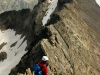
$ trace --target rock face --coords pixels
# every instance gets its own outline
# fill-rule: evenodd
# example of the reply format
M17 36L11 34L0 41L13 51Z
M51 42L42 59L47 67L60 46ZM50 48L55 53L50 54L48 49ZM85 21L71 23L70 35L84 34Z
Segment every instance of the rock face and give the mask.
M0 15L0 29L4 30L9 28L13 29L18 32L15 34L22 34L26 36L28 46L27 47L28 51L22 58L19 64L13 68L10 74L8 75L14 75L18 73L22 73L24 74L26 69L29 68L32 70L34 64L41 60L41 58L43 55L47 55L49 58L50 59L48 68L49 70L49 75L99 75L100 73L100 35L99 37L100 31L100 20L99 22L100 16L100 7L95 4L97 3L93 0L73 0L75 1L69 0L59 0L58 6L54 13L51 15L51 19L48 22L46 26L41 26L42 24L42 22L41 22L45 12L46 12L48 4L44 0L37 4L31 12L29 9L26 9L18 11L12 11L6 12Z
M39 0L0 0L0 13L2 13L6 11L16 10L17 12L19 10L28 8L32 10L35 5L37 5L38 1Z

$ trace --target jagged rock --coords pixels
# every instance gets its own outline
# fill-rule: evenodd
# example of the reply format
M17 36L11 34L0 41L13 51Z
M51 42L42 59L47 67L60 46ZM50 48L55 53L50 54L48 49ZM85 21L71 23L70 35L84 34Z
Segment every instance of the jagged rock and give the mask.
M31 11L34 7L34 6L38 4L38 0L0 0L0 13L2 13L6 11L16 10L16 11L24 9L28 9L28 7Z
M94 0L57 0L59 1L58 6L55 11L51 16L51 19L50 19L45 27L41 26L42 24L42 19L47 9L48 4L45 1L41 3L41 2L36 6L35 6L33 11L27 10L17 11L19 12L13 11L7 12L0 15L0 28L4 30L9 28L14 29L17 33L15 34L22 34L26 36L26 38L25 38L28 42L27 41L28 46L27 47L28 51L22 58L18 65L14 67L9 75L13 75L19 72L20 73L24 74L26 69L28 67L32 70L34 64L41 60L41 58L43 55L47 55L49 58L50 59L48 68L49 70L49 75L99 75L100 73L100 35L99 37L100 29L100 20L99 22L100 16L100 7L97 6ZM67 2L73 2L71 3L65 3Z
M53 32L51 32L51 35L48 40L50 41L50 42L53 46L57 46L57 44L59 44L58 38L57 37L57 33Z
M26 72L24 74L20 73L17 73L17 75L34 75L31 71L29 67L27 70L26 68Z
M4 59L7 59L7 53L5 52L0 52L0 61L4 61Z

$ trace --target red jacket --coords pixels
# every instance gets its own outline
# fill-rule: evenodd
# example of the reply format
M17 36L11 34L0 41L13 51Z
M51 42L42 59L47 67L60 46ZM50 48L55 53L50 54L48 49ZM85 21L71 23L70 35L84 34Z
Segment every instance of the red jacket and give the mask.
M47 66L40 62L38 62L38 64L42 69L43 75L48 75L48 70Z

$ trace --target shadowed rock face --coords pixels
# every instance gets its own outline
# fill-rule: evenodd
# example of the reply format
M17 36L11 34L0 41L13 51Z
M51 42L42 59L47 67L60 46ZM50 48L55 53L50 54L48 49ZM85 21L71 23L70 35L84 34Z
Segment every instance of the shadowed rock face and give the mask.
M42 24L42 19L47 9L48 4L44 1L41 1L37 4L31 12L29 9L26 9L18 11L12 11L6 12L0 15L0 29L4 30L10 28L15 30L16 32L16 34L22 34L26 36L27 43L28 45L26 51L28 48L28 53L25 54L22 58L22 59L18 65L14 67L9 75L13 75L19 73L17 72L24 73L26 68L31 68L32 71L32 69L33 65L39 61L43 55L47 55L49 57L50 61L48 68L49 68L49 74L52 75L99 75L100 73L100 38L99 34L100 30L99 28L100 24L99 18L100 20L100 9L94 0L77 0L71 1L63 0L59 0L58 6L54 13L51 15L51 19L50 19L45 27L41 26ZM67 3L70 2L72 3Z
M0 55L0 62L3 61L5 61L3 60L7 58L7 53L5 52L1 52Z

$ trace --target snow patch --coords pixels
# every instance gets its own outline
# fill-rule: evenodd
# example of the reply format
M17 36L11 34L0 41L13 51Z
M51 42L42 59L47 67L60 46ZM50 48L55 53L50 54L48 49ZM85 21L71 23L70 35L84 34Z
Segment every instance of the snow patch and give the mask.
M48 9L45 14L42 21L43 26L45 26L46 22L47 24L48 19L50 19L50 16L54 11L57 6L58 0L50 0L47 2L51 4L48 6Z
M51 3L52 1L53 0L48 0L48 3Z
M21 35L15 35L15 31L10 29L3 31L0 30L0 46L3 42L8 44L4 45L4 46L0 51L0 52L4 52L3 51L7 53L7 59L6 59L2 62L0 62L0 75L8 75L13 67L14 67L18 64L21 59L22 56L26 53L25 49L27 45L27 41L24 41L23 43L23 41L25 37L21 38ZM17 41L16 45L12 47L10 47L12 44L16 42Z
M100 0L95 0L98 5L100 6Z
M27 3L31 3L33 1L31 0L23 0Z

